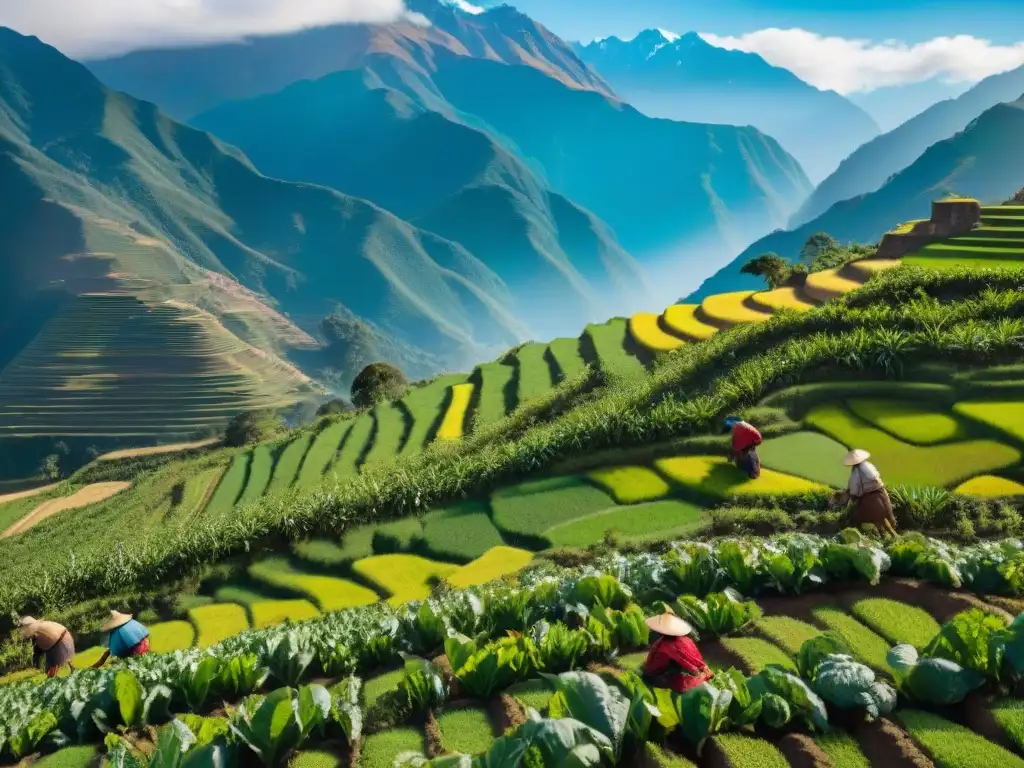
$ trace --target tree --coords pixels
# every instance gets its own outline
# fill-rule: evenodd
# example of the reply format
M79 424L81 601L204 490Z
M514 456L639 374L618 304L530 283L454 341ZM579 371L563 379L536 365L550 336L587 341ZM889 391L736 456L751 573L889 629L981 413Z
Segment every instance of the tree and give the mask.
M1024 187L1022 187L1015 195L1006 202L1006 204L1011 205L1024 205Z
M828 233L822 232L818 232L810 236L806 241L800 252L799 258L802 263L806 264L810 264L823 252L840 248L840 243Z
M60 479L61 475L60 462L60 456L57 454L50 454L44 458L39 467L40 474L47 480L52 482Z
M283 429L284 425L282 421L273 410L257 410L241 413L232 418L225 431L224 442L226 446L237 447L264 441L271 438Z
M747 262L741 269L741 273L762 277L767 283L770 289L774 289L784 284L789 278L791 271L790 265L786 260L774 253L767 253L756 257Z
M407 379L401 370L390 364L382 362L376 362L367 366L358 374L353 382L351 390L351 398L354 405L360 408L371 407L381 402L397 400L407 392L409 387Z
M347 403L340 399L332 399L325 402L318 407L316 411L316 416L320 417L330 415L345 413L351 410Z

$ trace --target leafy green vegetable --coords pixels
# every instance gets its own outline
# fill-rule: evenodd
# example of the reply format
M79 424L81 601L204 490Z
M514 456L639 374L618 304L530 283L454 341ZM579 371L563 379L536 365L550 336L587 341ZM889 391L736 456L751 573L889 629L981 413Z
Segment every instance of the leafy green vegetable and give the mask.
M931 658L919 659L917 650L912 645L904 644L891 649L887 658L889 665L896 671L900 688L905 694L918 702L937 705L950 705L962 702L971 691L984 684L984 676L972 670L965 669L954 661L940 658Z
M998 678L1003 659L1005 622L999 617L978 608L958 614L943 625L939 633L921 652L926 657L946 659L993 679Z
M785 700L794 717L800 716L811 730L826 731L828 727L827 711L824 702L802 679L780 667L775 665L769 665L763 670L749 679L748 684L753 695L759 697L769 694L774 694Z
M869 722L892 711L895 706L897 698L896 692L886 683L876 681L874 671L847 655L831 654L818 664L812 685L814 691L826 701L840 708L849 709L863 708Z
M703 600L690 595L685 595L677 599L673 605L674 612L695 626L702 636L715 637L734 633L756 620L763 614L754 601L744 602L735 590L729 589L723 592L710 594Z

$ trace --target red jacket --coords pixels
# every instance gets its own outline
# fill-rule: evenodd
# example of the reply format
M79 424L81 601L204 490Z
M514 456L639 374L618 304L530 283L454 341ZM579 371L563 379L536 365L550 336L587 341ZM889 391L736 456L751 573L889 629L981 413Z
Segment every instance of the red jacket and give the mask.
M644 671L646 675L657 676L668 675L668 686L671 690L682 693L714 677L693 640L687 637L661 637L651 646L645 665Z
M739 453L749 448L762 444L762 437L756 428L749 424L741 421L734 424L731 431L732 439L732 449L734 453Z

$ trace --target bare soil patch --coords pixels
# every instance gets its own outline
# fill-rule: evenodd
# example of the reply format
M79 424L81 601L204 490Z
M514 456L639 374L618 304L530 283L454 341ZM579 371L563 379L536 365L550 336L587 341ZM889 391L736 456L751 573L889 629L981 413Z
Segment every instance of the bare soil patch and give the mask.
M127 482L108 482L89 485L82 488L70 496L46 501L42 503L20 520L9 527L0 537L7 538L24 532L34 527L44 520L58 513L81 508L105 500L130 487L131 483Z
M171 444L141 448L120 450L101 455L96 459L100 461L111 461L144 456L157 455L198 449L214 445L218 442L220 438L209 438L204 440L186 443ZM4 500L0 496L0 501Z
M831 761L821 748L816 744L812 738L805 734L790 733L782 737L776 744L793 768L833 768Z
M871 765L884 766L888 768L935 768L934 764L917 746L906 732L889 720L883 718L871 723L862 723L855 730L853 734Z
M55 483L22 491L0 495L0 504L10 502L43 494L57 487L58 484Z

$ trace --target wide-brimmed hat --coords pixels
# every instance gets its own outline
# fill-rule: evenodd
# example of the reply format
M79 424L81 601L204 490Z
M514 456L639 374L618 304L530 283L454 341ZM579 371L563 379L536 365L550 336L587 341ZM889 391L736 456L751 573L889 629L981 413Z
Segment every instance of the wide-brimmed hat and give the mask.
M870 453L861 449L856 449L850 451L844 458L843 463L847 466L856 466L864 462L870 458Z
M20 623L21 627L20 632L23 638L29 638L34 634L33 631L34 626L41 622L38 620L30 616L26 616L21 619Z
M692 626L687 622L669 611L667 611L662 614L645 619L647 626L652 630L660 634L668 636L681 637L690 634L693 630Z
M130 622L134 617L130 614L123 614L114 610L110 610L110 620L101 627L101 631L109 632L119 628Z

